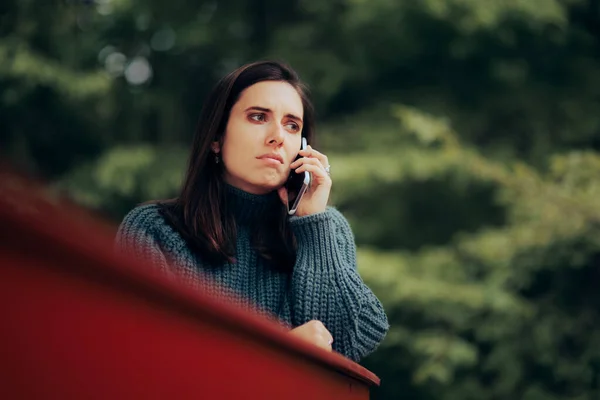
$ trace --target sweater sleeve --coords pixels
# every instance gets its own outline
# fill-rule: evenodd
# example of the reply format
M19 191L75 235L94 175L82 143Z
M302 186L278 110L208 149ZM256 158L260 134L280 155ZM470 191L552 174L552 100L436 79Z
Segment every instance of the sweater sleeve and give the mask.
M387 317L379 300L363 281L357 270L355 241L349 223L336 208L329 207L324 212L307 216L290 218L290 223L298 244L297 258L292 278L293 325L298 326L312 320L320 320L331 333L334 339L333 349L351 359L357 361L374 351L385 336L389 328Z
M131 255L144 262L144 263L161 272L168 277L173 278L173 273L166 258L157 241L155 231L158 225L162 223L162 218L158 212L158 207L155 205L144 205L136 208L129 212L124 218L118 229L115 241L115 250L120 253L126 253Z

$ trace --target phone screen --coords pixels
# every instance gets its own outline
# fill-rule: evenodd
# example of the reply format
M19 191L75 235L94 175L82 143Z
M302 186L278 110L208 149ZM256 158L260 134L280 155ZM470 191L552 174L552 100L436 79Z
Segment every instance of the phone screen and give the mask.
M288 194L288 201L287 208L290 215L294 214L302 198L310 183L310 173L306 172L298 174L293 169L290 173L286 186ZM306 138L302 137L302 149L306 149L307 145ZM296 158L296 160L302 157L299 154Z

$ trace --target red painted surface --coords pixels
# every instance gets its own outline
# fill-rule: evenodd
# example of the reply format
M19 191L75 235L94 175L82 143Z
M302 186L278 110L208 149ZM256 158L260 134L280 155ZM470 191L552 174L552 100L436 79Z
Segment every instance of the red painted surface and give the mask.
M367 370L337 354L328 353L288 335L275 324L164 280L133 259L118 256L112 253L113 228L101 223L78 209L50 203L25 181L0 173L0 382L0 398L39 399L127 399L204 398L368 399L370 386L379 384L378 378Z

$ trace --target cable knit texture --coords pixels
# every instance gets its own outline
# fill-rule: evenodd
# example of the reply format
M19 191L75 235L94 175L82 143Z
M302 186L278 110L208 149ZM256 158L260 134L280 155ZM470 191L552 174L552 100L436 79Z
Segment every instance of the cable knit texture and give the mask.
M254 227L269 208L277 205L277 194L253 195L228 186L227 204L234 212L237 227L236 264L228 263L216 268L205 266L201 256L191 251L183 238L161 217L158 204L138 206L126 215L118 230L116 242L118 250L129 252L172 279L180 280L219 299L230 301L245 309L254 311L290 327L295 327L312 320L320 320L334 337L333 349L356 362L375 350L384 337L389 327L387 318L380 302L362 280L357 271L355 242L350 226L340 212L331 206L321 213L300 217L290 217L290 224L297 241L297 259L291 276L274 268L253 249L250 240Z

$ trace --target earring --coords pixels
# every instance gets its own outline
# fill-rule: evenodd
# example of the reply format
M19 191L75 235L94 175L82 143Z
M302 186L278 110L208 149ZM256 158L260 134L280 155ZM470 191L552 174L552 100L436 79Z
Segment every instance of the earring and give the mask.
M218 153L215 153L215 158L214 158L215 160L215 164L218 164L220 160Z

